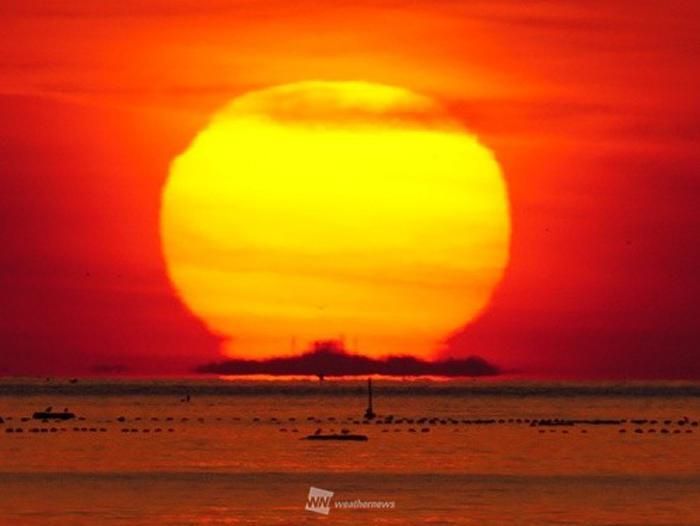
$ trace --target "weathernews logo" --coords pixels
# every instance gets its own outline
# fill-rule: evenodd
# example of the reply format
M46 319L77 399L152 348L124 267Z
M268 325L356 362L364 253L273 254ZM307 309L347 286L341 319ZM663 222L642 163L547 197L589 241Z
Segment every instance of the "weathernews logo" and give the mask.
M331 508L342 509L371 509L386 510L395 508L395 501L366 501L359 499L348 501L333 501L334 492L310 486L305 509L312 512L327 515L331 512Z
M326 515L330 514L331 502L335 492L325 490L311 486L309 489L305 510Z

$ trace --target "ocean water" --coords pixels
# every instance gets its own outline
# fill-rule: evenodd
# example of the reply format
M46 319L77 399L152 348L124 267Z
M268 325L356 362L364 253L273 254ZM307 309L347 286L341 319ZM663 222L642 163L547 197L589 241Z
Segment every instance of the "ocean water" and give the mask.
M26 525L163 524L315 524L321 521L337 524L600 525L700 525L700 385L687 383L589 384L469 380L374 381L376 421L363 422L367 386L360 380L229 381L225 380L117 380L5 379L0 386L0 524ZM367 435L368 442L315 442L302 439L320 429L322 433L348 431ZM328 515L305 510L311 486L333 492ZM34 412L49 407L74 411L79 418L68 422L44 422L28 419ZM364 505L369 501L384 503L382 508L338 508L340 501Z

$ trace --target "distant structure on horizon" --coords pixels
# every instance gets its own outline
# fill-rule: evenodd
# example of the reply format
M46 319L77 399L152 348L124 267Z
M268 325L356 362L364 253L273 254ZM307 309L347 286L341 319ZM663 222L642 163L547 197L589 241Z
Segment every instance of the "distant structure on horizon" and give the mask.
M502 370L478 356L429 361L410 356L391 356L380 359L347 352L339 340L319 340L313 342L309 351L299 356L288 356L258 360L238 358L201 365L194 370L199 373L225 375L275 375L284 376L295 375L316 377L320 380L333 376L364 376L377 375L403 377L412 376L472 377L500 375Z

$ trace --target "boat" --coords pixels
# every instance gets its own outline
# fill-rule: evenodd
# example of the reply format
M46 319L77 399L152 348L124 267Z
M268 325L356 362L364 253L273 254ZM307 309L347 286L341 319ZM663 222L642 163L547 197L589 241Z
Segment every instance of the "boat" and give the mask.
M76 415L66 409L62 412L54 412L50 406L47 410L35 412L32 417L32 418L36 420L68 420L76 418Z
M343 429L341 433L337 434L338 433L323 434L320 428L313 434L302 438L303 440L324 441L368 441L368 436L361 434L350 434L348 429ZM364 418L367 420L375 419L376 415L373 410L373 402L372 381L370 377L367 382L368 388L368 406L364 414Z
M305 440L328 441L368 441L368 437L366 435L356 434L312 434L314 435L309 435L303 438Z

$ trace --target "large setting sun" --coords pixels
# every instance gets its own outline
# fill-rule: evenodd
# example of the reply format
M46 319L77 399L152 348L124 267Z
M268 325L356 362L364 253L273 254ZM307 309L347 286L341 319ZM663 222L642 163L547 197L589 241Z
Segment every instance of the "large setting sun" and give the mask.
M350 349L372 357L396 354L430 357L449 334L468 323L484 308L507 263L510 231L509 207L504 180L493 154L430 99L401 88L358 82L302 82L253 92L236 99L218 113L174 162L162 195L161 234L169 275L184 303L216 333L226 338L226 354L257 358L289 354L321 339L343 339Z
M324 523L328 526L449 524L453 526L700 525L700 147L700 2L470 1L398 0L0 0L0 143L2 170L0 210L0 526L118 526Z

